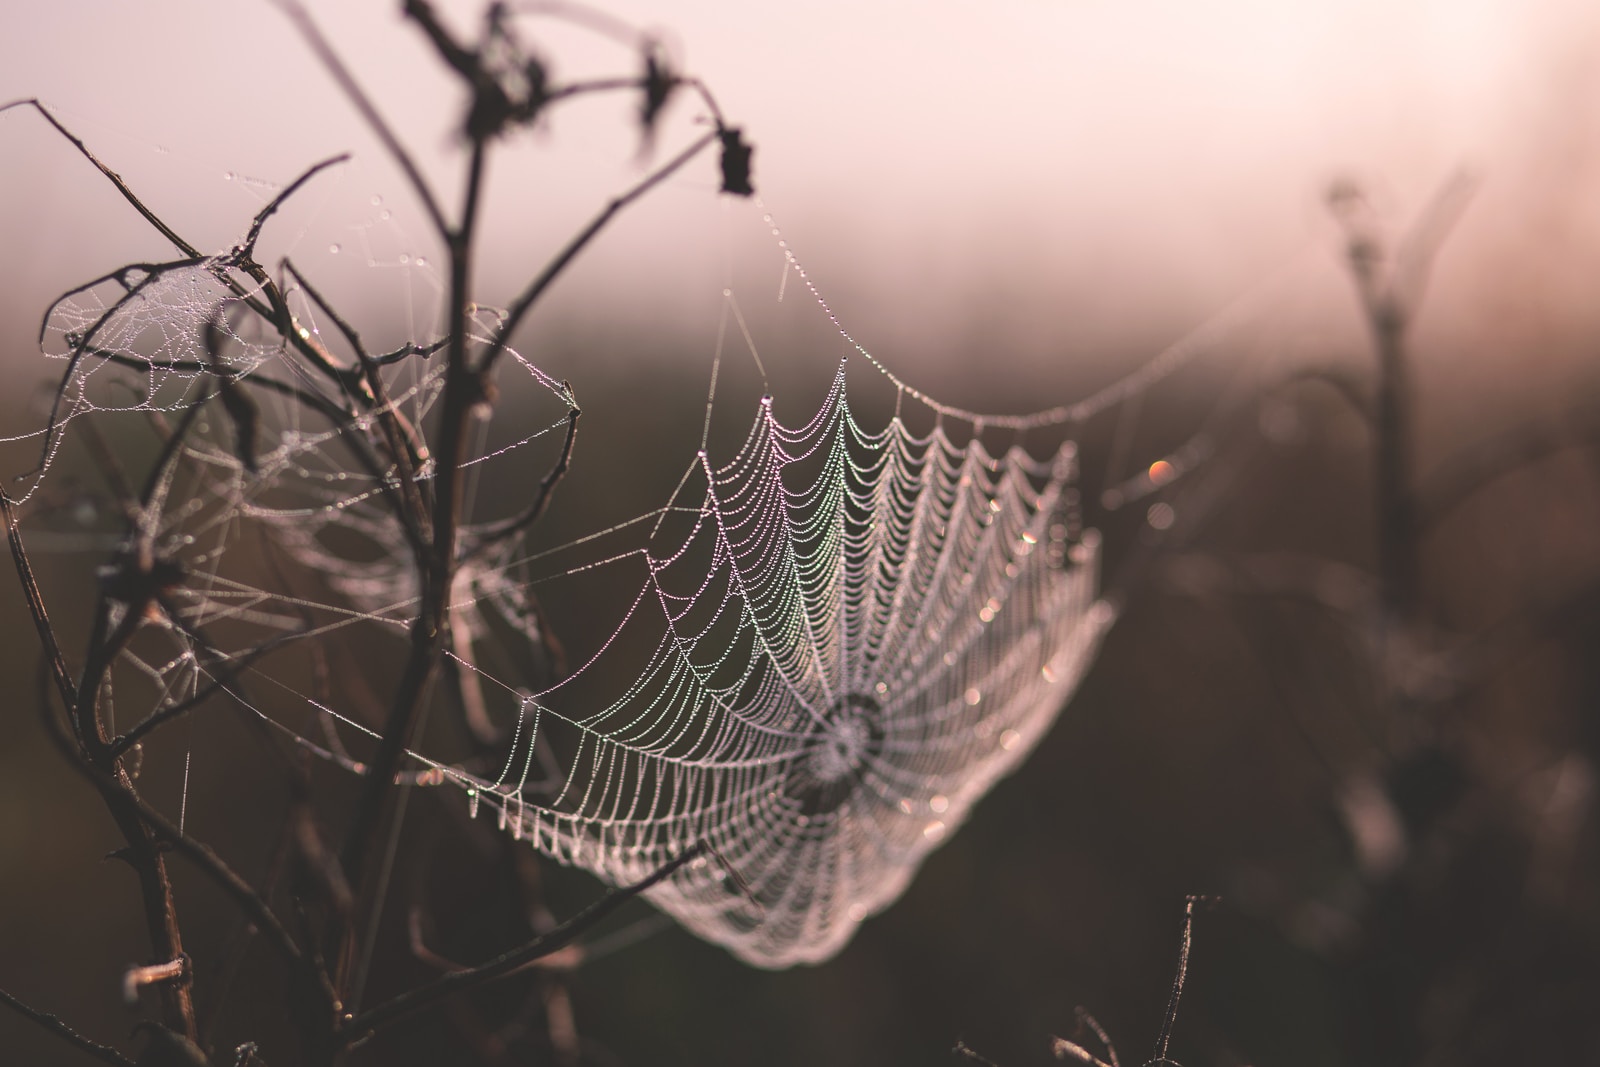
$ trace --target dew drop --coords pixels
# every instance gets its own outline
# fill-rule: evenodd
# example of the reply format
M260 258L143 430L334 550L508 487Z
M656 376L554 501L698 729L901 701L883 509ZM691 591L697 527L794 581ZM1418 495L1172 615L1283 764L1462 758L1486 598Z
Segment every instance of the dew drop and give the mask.
M908 799L903 799L898 804L899 810L908 815L913 813L913 803Z
M383 199L381 195L374 194L370 199L370 204L373 206L378 206L383 203Z
M1019 734L1014 730L1008 729L1001 733L999 740L1000 747L1004 750L1009 751L1015 748L1021 739Z
M941 820L932 820L923 828L923 836L930 841L936 842L942 839L946 831L946 824Z
M964 696L965 702L970 706L975 706L980 703L982 696L981 691L976 687L971 687L966 690Z
M948 798L942 795L934 795L928 802L930 810L936 814L942 814L947 811L949 804Z
M341 245L337 243L332 243L329 247L330 254L337 254L341 252Z
M863 922L868 916L868 910L865 905L858 903L851 903L846 911L851 921L858 923Z
M1146 516L1148 524L1156 530L1166 530L1172 527L1176 518L1176 513L1171 504L1164 502L1158 502L1149 508Z

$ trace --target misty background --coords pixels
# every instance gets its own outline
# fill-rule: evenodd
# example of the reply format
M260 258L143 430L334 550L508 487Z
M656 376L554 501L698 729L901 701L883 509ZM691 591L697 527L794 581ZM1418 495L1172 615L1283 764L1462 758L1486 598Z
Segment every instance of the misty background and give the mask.
M847 332L904 379L941 400L982 411L1027 411L1072 401L1126 373L1242 298L1262 304L1184 375L1152 391L1131 435L1130 470L1164 453L1238 395L1307 367L1370 368L1372 354L1324 196L1334 179L1356 178L1395 233L1453 176L1471 174L1477 190L1439 253L1411 339L1422 472L1516 422L1552 419L1600 394L1600 10L1579 0L1093 2L618 3L603 10L660 35L755 146L756 203L722 197L709 155L628 210L560 281L518 342L525 356L574 387L586 414L576 462L549 523L555 540L656 507L697 443L725 287L746 314L784 418L808 416L848 347L784 260L768 214ZM1137 1062L1163 1008L1183 893L1213 891L1243 902L1198 932L1185 1063L1426 1063L1428 1024L1382 1016L1392 974L1319 926L1315 907L1342 840L1328 789L1279 715L1281 699L1240 669L1264 654L1225 636L1193 597L1175 605L1138 587L1096 670L1037 753L928 864L911 891L830 965L777 974L755 972L673 930L572 978L576 1018L597 1062L937 1063L958 1036L1006 1065L1045 1062L1045 1034L1069 1032L1074 1004L1090 1005ZM438 317L438 249L399 174L283 16L266 2L86 2L48 6L2 0L0 102L36 95L180 232L204 250L232 246L261 205L314 161L349 150L354 159L313 183L268 227L262 263L292 255L379 347L427 333ZM120 967L142 953L129 886L99 861L112 836L97 803L45 745L29 698L17 700L0 763L0 984L115 1041L128 1029L114 1002ZM59 368L37 357L38 316L60 292L129 261L164 258L170 250L63 139L30 111L0 115L0 412L7 435L43 424L40 395ZM1312 397L1240 462L1218 462L1202 545L1298 548L1370 562L1364 431L1325 397ZM566 107L495 159L479 279L485 302L505 301L576 227L645 171L630 96ZM1568 589L1596 574L1596 489L1574 462L1517 482L1470 514L1471 529L1434 547L1437 598L1472 619L1492 619L1521 593ZM452 129L462 98L394 3L317 3L316 20L450 202L463 153ZM1469 749L1538 767L1594 744L1593 617L1583 616L1532 683L1503 680ZM1338 642L1298 614L1265 620L1290 636L1292 669L1325 703L1340 771L1362 762L1340 716L1360 688L1315 656ZM1384 931L1413 972L1432 976L1461 942L1491 942L1507 906L1432 907L1439 931ZM529 24L558 77L632 68L626 51L558 25ZM1595 987L1595 907L1567 904L1555 942L1571 953L1573 1004ZM6 678L32 679L35 651L15 583L3 582ZM762 384L742 344L729 341L724 417L737 430ZM230 812L243 771L220 760L198 767L195 794ZM697 134L695 101L675 100L651 160ZM11 1017L0 1016L1 1043L72 1061ZM558 915L590 899L594 885L576 875L551 887ZM59 564L45 593L87 601L89 579ZM1108 537L1139 543L1142 514L1109 516ZM1592 886L1595 827L1590 806L1582 861L1573 886ZM439 4L469 31L476 3ZM1089 476L1111 480L1102 439ZM73 924L25 921L71 906Z

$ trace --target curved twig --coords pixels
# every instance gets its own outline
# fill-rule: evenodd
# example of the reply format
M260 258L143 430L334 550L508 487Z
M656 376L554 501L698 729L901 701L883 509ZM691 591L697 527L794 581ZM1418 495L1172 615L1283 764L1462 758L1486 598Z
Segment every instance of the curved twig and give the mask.
M627 901L664 880L705 851L704 845L697 844L637 883L612 889L570 919L529 942L477 967L450 973L360 1015L345 1028L342 1035L347 1044L455 994L477 988L509 974L568 945Z
M116 1067L135 1067L134 1063L115 1049L92 1040L79 1033L54 1015L31 1007L4 990L0 988L0 1004L4 1004L32 1022L61 1038L87 1054Z

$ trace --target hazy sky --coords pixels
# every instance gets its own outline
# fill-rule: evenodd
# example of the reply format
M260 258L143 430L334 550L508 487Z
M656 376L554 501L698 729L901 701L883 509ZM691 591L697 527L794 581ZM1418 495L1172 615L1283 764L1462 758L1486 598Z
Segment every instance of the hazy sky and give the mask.
M617 3L606 10L664 33L680 63L705 78L757 146L756 179L765 202L843 316L874 348L907 353L978 335L1036 352L1155 337L1195 321L1308 249L1332 246L1319 197L1331 177L1352 172L1370 182L1381 208L1402 220L1458 167L1484 176L1450 264L1458 294L1507 293L1483 278L1507 270L1580 318L1597 258L1600 118L1600 8L1567 0L1147 0L972 0ZM393 206L379 237L414 256L428 245L401 183L283 16L264 0L87 0L50 5L4 0L0 98L39 94L201 243L229 244L260 200L314 159L351 147L358 159L320 200L321 223L288 240L297 257L327 256L323 233L367 225ZM716 300L724 275L776 294L778 259L752 207L718 204L710 157L619 225L573 279L568 293L692 326ZM10 251L7 311L110 265L114 249L160 250L32 115L0 119L0 233ZM559 115L497 170L487 279L531 268L551 241L638 173L625 101ZM344 58L437 175L457 157L448 124L457 98L392 1L310 4ZM530 26L560 73L633 66L615 49ZM662 147L692 135L685 100ZM476 4L447 3L464 25Z

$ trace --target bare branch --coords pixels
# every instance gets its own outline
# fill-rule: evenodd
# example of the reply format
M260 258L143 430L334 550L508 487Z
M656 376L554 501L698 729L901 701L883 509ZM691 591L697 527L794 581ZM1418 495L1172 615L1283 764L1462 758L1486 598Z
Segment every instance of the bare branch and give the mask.
M108 179L127 202L164 237L186 256L196 259L204 258L202 253L176 233L139 199L120 176L95 156L80 139L67 128L37 99L30 98L11 102L0 107L0 113L18 107L31 107L63 136L98 170Z
M303 6L295 0L272 0L293 23L307 44L401 168L413 188L441 238L448 239L450 228L441 211L432 191L409 153L329 43Z
M347 161L351 158L349 153L341 153L313 165L279 192L274 198L255 215L246 237L232 257L241 263L254 257L254 248L264 224L282 205L289 198L312 178L325 169Z
M1180 942L1178 964L1170 992L1169 1001L1157 1039L1151 1064L1164 1064L1168 1062L1167 1055L1181 997L1185 983L1192 938L1192 930L1195 904L1206 898L1190 896L1186 898L1184 924Z
M958 1040L951 1050L952 1055L958 1056L981 1067L1000 1067L996 1063L966 1045L964 1041Z
M581 410L575 405L569 409L567 430L561 452L555 463L540 482L534 498L522 512L474 532L477 540L476 550L497 543L534 524L543 514L555 489L569 468L574 446ZM569 398L573 395L569 383L562 383Z
M32 1022L61 1038L83 1052L115 1067L134 1067L134 1062L112 1048L94 1041L80 1034L54 1015L32 1008L4 990L0 988L0 1004L4 1004Z
M497 330L480 364L480 375L487 376L508 345L511 335L544 292L578 254L606 225L615 215L678 170L711 144L719 140L718 131L712 131L702 136L668 162L612 201L554 257L513 303Z
M704 845L695 845L647 877L632 885L614 888L567 921L527 943L475 968L445 974L433 982L398 997L357 1017L344 1031L346 1041L353 1041L455 994L480 987L517 970L531 962L550 955L569 944L629 900L664 880L704 852Z

